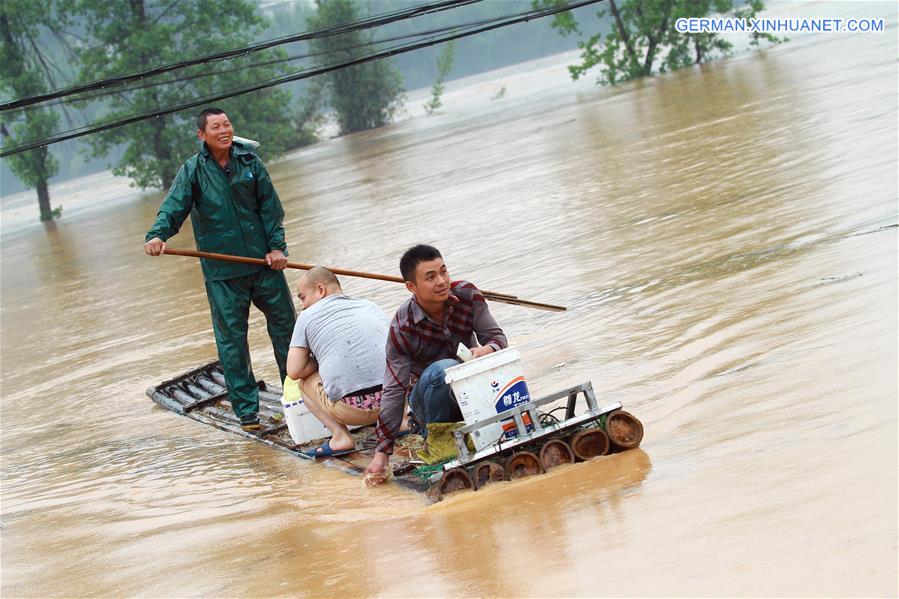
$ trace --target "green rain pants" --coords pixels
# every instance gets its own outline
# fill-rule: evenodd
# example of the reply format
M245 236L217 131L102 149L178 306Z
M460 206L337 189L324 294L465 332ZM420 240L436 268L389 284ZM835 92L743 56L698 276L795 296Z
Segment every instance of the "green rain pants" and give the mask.
M250 275L219 281L207 281L205 285L209 302L219 359L223 369L228 393L235 414L240 420L251 419L259 410L257 383L252 368L247 337L249 312L251 302L264 313L281 381L285 379L287 355L296 317L296 313L289 287L283 272L266 268Z

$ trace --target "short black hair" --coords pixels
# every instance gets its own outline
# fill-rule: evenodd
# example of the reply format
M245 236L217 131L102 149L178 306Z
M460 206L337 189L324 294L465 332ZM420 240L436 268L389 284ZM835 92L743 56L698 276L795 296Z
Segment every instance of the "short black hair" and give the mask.
M197 126L199 130L205 131L205 127L207 122L207 117L213 115L225 114L225 111L217 107L208 107L203 110L197 117Z
M400 261L400 270L404 281L414 282L417 267L419 263L432 260L443 257L438 250L432 246L422 244L418 244L408 249L403 255Z

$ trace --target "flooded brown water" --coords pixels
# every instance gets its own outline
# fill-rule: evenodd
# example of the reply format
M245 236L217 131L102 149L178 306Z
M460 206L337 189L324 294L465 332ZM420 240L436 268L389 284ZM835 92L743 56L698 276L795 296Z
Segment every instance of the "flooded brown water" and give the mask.
M156 192L93 210L75 205L53 231L4 224L2 255L2 596L143 596L888 596L897 594L897 56L895 3L774 5L778 15L887 17L889 28L883 35L804 35L778 48L611 90L566 82L565 59L551 59L449 89L443 113L310 147L270 167L286 208L291 257L298 260L394 274L400 252L418 240L440 246L454 275L495 290L571 307L562 315L493 304L493 310L522 355L532 392L540 394L591 380L603 401L620 401L645 422L643 448L428 505L424 498L391 486L366 491L360 479L239 439L157 408L143 395L147 387L215 357L199 266L186 257L145 258L140 243L162 196ZM387 283L345 280L346 289L393 311L406 292ZM250 336L258 377L276 377L262 319L255 315ZM96 189L105 198L124 187L117 181ZM193 247L188 226L172 245Z

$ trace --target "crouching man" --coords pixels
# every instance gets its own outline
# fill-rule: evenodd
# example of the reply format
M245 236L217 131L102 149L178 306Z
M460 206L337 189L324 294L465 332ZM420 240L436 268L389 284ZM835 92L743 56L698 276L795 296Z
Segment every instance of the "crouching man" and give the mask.
M445 369L460 362L455 357L460 342L470 348L474 358L508 347L506 336L491 314L482 295L473 284L463 281L452 281L439 251L432 246L418 245L406 251L400 262L400 269L407 288L414 295L400 306L390 324L386 350L387 365L380 414L377 425L378 443L376 453L366 470L366 484L375 485L386 481L389 455L400 432L406 400L418 425L425 426L432 422L457 422L464 419L445 379Z
M336 276L326 268L315 267L299 277L298 296L304 308L296 321L287 360L288 377L299 381L306 406L332 433L332 439L316 449L305 453L311 457L328 457L355 452L355 443L346 426L367 425L375 423L380 412L385 357L384 340L387 336L388 322L383 312L374 303L345 295Z

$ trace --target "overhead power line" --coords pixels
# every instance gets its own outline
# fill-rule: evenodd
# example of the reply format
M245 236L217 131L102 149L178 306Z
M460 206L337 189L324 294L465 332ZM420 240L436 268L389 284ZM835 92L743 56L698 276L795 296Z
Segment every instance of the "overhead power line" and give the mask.
M25 106L18 109L24 111L58 105L85 102L115 94L123 94L135 91L220 75L262 66L267 66L333 54L335 51L320 51L284 57L212 71L206 71L162 81L156 81L146 82L139 85L130 85L125 89L104 89L87 96L61 98L38 105ZM446 32L462 30L472 26L482 25L494 22L498 19L508 18L510 14L502 17L497 17L452 25L430 30L405 34L351 45L340 48L340 51L351 50L379 45L397 41L428 36Z
M483 0L441 0L436 2L406 9L399 10L356 21L296 35L282 37L237 49L219 52L157 67L143 71L109 78L67 88L27 97L0 104L0 112L23 107L92 90L121 85L186 67L231 59L248 55L281 45L307 40L333 36L390 24L395 22L477 3Z
M195 99L189 102L159 110L133 115L116 120L66 131L44 139L28 142L0 150L0 158L39 147L123 126L152 118L156 118L231 97L331 72L337 70L417 50L426 47L485 32L523 22L552 15L597 3L604 0L580 0L557 6L534 10L510 17L502 17L489 24L419 42L412 43L381 51L351 60L301 71L250 85Z

